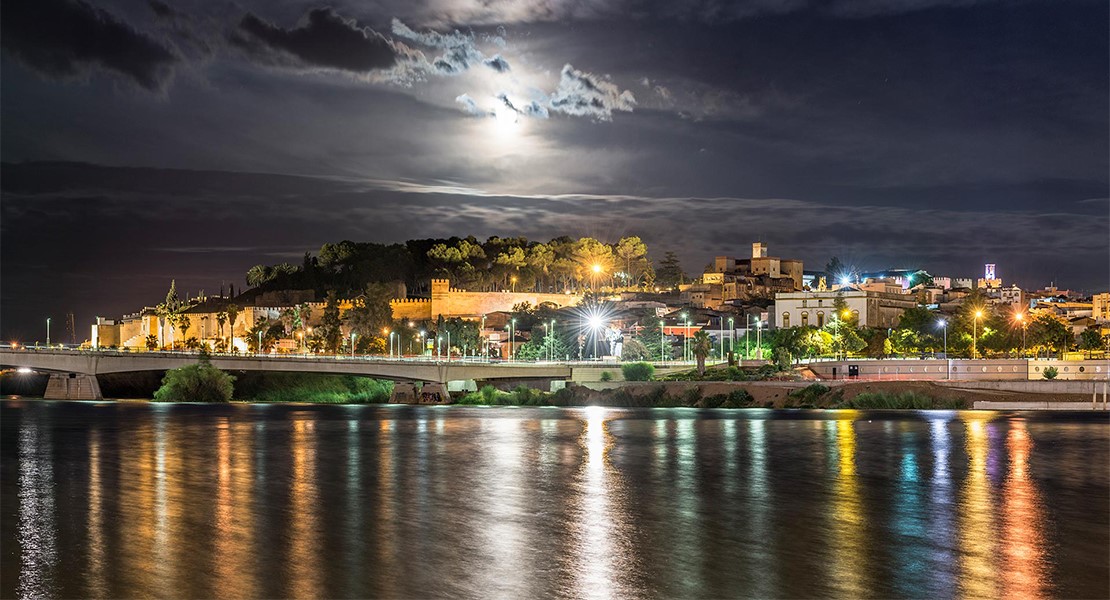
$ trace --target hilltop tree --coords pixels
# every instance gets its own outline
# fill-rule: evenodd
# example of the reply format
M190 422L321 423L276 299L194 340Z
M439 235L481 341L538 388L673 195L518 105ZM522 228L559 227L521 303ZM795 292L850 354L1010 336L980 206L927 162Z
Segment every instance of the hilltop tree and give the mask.
M849 274L846 268L841 262L839 258L834 256L830 260L825 267L825 272L827 284L831 287L832 285L840 283L842 278L849 276Z
M673 251L667 251L656 272L656 282L661 286L667 289L671 289L683 283L686 276L681 266L681 262L677 256Z
M648 265L647 247L638 236L630 236L620 239L616 246L616 255L624 261L625 285L638 285Z
M361 338L384 337L383 330L391 326L393 319L391 304L392 290L390 286L382 283L369 283L361 295L353 301L353 306L346 316L348 327Z

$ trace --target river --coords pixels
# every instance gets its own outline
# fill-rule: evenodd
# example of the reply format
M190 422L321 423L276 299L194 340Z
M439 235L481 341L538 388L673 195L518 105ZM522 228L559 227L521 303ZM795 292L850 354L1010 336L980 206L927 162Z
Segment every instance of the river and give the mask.
M654 409L173 404L7 400L0 402L2 597L306 598L311 597L531 598L874 597L1110 597L1110 421L1105 414L924 411L887 412Z

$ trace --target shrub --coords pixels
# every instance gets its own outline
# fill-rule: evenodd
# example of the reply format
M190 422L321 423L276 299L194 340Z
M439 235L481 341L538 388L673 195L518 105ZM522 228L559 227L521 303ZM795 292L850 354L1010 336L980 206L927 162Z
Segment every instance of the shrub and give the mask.
M815 383L803 388L796 389L788 393L788 396L799 401L800 404L811 405L815 405L817 401L829 391L829 387L819 383Z
M161 386L154 394L154 401L175 402L229 402L233 394L235 378L213 366L206 359L198 363L167 371Z
M754 399L748 391L744 389L737 389L729 393L725 401L721 404L721 408L744 408L752 406Z
M1055 379L1058 375L1058 368L1050 366L1043 369L1042 374L1043 378L1049 380Z
M884 392L868 393L863 393L850 400L843 402L839 408L870 409L956 409L965 408L965 403L961 400L941 400L915 392L909 391L898 394L893 394Z
M603 371L600 375L599 379L603 382L607 382L612 381L612 373L608 371Z
M654 365L644 362L635 362L622 365L622 373L626 381L650 381L654 374Z
M776 347L773 352L772 364L776 366L778 371L787 371L792 368L793 358L790 352L785 347Z
M492 385L486 385L481 388L479 393L483 402L483 403L492 405L497 403L497 399L503 394Z

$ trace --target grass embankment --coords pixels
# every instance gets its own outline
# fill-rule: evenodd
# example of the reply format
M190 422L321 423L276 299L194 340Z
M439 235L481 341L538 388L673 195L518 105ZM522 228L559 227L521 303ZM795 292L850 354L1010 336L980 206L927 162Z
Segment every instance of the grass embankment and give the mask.
M819 383L815 383L788 393L789 407L802 408L861 409L960 409L967 408L967 402L961 398L938 398L913 390L899 392L891 391L862 392L849 399L844 400L844 387L834 389Z
M339 375L287 373L243 373L235 382L234 399L238 401L263 402L292 402L334 404L384 403L389 401L393 390L393 382L354 376Z
M735 389L726 394L703 395L698 386L694 386L677 395L668 393L665 385L652 386L648 385L595 391L582 387L570 387L551 393L520 386L510 392L504 392L488 386L459 398L456 403L462 405L513 406L549 406L566 407L596 405L612 407L640 407L661 408L678 407L701 408L759 408L770 407L769 403L757 403L745 389Z
M792 371L781 371L772 363L755 368L744 368L733 366L707 368L703 374L699 374L696 369L671 373L657 379L661 381L755 381L780 380L797 380L799 376Z

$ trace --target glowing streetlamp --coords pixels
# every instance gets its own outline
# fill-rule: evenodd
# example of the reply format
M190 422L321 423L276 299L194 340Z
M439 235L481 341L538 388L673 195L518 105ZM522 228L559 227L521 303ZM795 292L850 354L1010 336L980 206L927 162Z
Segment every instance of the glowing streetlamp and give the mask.
M593 264L591 269L592 271L593 286L592 286L595 291L597 287L597 279L598 275L602 272L602 266L597 263Z
M352 359L354 358L355 354L355 343L356 333L352 331L350 335L351 339L351 355Z
M598 315L591 315L588 319L588 324L589 328L593 334L593 358L598 359L597 348L597 340L600 329L603 325L601 317Z
M511 362L513 360L514 352L515 330L515 318L511 318L510 321L509 349L509 358Z
M981 310L977 310L974 314L973 325L973 339L972 358L974 359L977 354L977 325L978 321L982 316L983 314Z
M1023 334L1022 351L1022 357L1026 356L1025 355L1026 345L1026 336L1027 324L1024 318L1024 312L1019 312L1015 314L1015 320L1021 325Z
M46 321L46 345L48 349L50 346L50 330L51 318L47 316Z
M515 284L517 280L517 276L511 276L510 280L511 282L511 289L514 294L515 292Z
M757 319L755 323L757 328L757 358L762 361L761 331L763 322L761 320Z
M950 363L947 356L947 321L943 319L938 320L938 324L943 330L944 350L944 354L946 362L946 379L950 379L950 375L949 368Z
M426 352L425 343L426 331L422 329L419 333L420 339L420 353L422 357Z
M729 354L733 353L733 346L735 330L734 325L734 318L730 317L728 320L730 325L729 344Z

